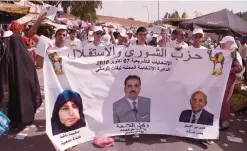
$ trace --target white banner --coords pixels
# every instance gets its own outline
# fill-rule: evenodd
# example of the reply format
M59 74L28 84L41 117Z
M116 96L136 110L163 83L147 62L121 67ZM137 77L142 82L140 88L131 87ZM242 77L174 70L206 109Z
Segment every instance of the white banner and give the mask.
M128 48L120 46L113 47L100 47L83 51L77 50L70 50L66 51L48 50L49 54L45 58L44 68L46 111L46 126L47 134L55 145L62 150L80 143L91 140L96 137L134 134L138 133L143 134L164 134L201 139L216 139L219 134L219 120L222 101L232 62L230 51L206 50L190 48L179 51L171 49L137 46Z

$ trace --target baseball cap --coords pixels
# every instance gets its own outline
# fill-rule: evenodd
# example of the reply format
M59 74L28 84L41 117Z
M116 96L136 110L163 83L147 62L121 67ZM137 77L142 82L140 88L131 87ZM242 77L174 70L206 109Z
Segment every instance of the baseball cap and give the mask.
M158 34L153 34L152 37L157 38L158 36Z
M126 30L124 29L120 29L119 32L122 37L126 37L127 39L128 35L126 34Z
M59 30L67 30L67 26L63 25L58 25L60 26L56 27L55 32L55 36L57 32Z
M103 31L103 28L100 26L96 26L93 28L93 32Z
M192 34L195 35L196 34L200 34L204 35L203 30L202 28L196 28L194 29Z
M132 30L128 30L127 33L128 34L133 34L133 31Z
M9 31L5 31L3 37L5 38L9 37L14 33L12 31L8 30Z

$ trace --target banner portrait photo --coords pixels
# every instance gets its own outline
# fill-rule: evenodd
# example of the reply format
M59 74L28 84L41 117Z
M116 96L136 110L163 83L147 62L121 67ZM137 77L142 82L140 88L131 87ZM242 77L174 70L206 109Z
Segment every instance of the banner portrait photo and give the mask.
M219 117L227 81L231 66L232 60L230 51L189 48L178 51L172 48L167 48L143 46L103 46L101 47L79 50L48 50L44 60L44 79L46 106L46 131L49 137L56 146L62 150L93 139L104 136L111 136L137 134L164 134L185 137L200 139L217 139L219 132Z

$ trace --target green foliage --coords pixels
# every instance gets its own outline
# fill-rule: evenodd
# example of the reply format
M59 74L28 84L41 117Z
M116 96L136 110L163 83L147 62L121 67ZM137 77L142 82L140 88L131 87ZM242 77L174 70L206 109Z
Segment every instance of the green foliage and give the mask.
M149 28L153 27L153 24L149 24L148 26Z
M97 8L102 8L102 1L61 1L61 5L65 13L67 13L69 7L70 7L70 11L73 16L78 17L82 20L91 22L95 22L97 20L96 9ZM43 1L46 3L52 5L54 5L58 3L58 1Z
M243 19L247 21L247 11L245 12L239 12L235 14L237 15Z
M173 13L172 14L170 18L175 18L180 19L180 17L178 11L176 11Z
M188 17L186 13L187 12L183 12L182 17L180 18L186 19Z

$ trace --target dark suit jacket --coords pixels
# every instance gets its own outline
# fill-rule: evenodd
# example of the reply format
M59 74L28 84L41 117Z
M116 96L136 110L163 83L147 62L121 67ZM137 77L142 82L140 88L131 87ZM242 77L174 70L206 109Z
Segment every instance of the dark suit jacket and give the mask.
M138 111L136 116L130 104L126 98L127 97L124 97L121 99L113 103L113 117L114 123L134 122L150 122L150 109L151 99L139 96L138 97L138 106L137 104Z
M213 125L214 115L210 113L204 109L203 109L199 119L198 118L197 124L208 125ZM192 110L184 110L181 114L179 120L179 122L190 123L190 119L192 114Z

